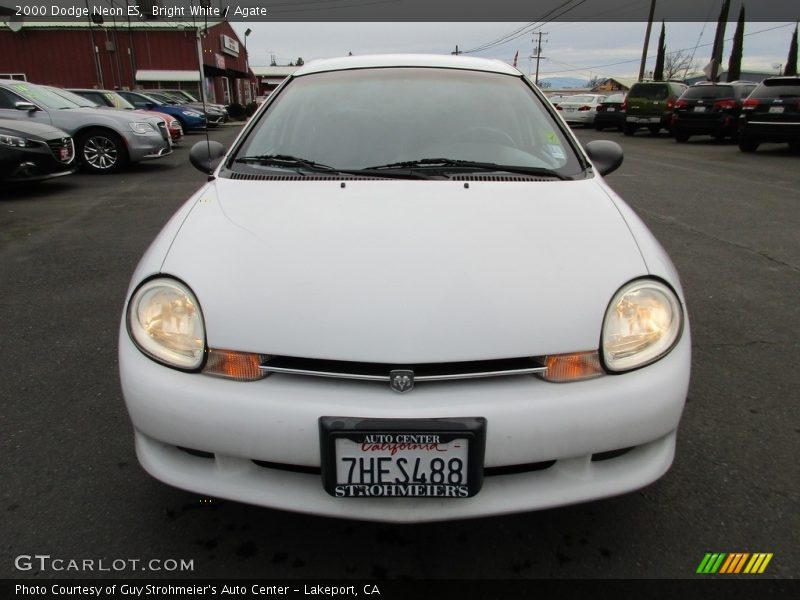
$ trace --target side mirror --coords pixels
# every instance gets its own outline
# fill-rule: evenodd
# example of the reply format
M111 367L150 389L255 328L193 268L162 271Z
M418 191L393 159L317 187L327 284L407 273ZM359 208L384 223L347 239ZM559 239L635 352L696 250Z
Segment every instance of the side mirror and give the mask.
M37 110L37 107L32 103L23 101L19 101L15 103L15 109L23 111L32 112Z
M615 142L607 140L597 140L587 143L584 147L585 151L601 175L604 176L611 173L620 167L623 161L623 151L619 144Z
M196 168L202 172L211 175L227 152L226 148L219 142L215 141L200 141L193 145L190 150L189 157L191 164Z

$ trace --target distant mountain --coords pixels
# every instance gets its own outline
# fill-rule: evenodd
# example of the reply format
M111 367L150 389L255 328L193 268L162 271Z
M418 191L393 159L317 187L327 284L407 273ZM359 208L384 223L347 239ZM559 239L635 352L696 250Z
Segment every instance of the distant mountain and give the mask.
M547 78L540 78L539 83L541 88L558 89L586 88L588 85L588 81L583 79L564 77L551 77Z

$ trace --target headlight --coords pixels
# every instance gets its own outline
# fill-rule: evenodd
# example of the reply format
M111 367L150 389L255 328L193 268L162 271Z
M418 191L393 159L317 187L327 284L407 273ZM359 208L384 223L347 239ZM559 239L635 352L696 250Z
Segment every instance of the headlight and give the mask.
M0 135L0 145L8 146L13 147L19 147L23 148L28 146L28 141L24 138L8 135Z
M150 123L144 122L130 122L129 125L134 132L138 134L145 134L150 133L154 131L154 129Z
M654 280L645 279L631 282L622 287L613 298L605 315L602 332L601 349L605 366L608 370L618 372L630 370L654 362L669 352L675 344L682 329L683 315L680 303L674 292L664 284Z
M188 287L176 280L165 278L157 278L146 282L137 289L130 300L127 316L128 327L131 337L140 350L152 358L167 365L187 370L199 369L203 361L205 346L205 334L202 313L198 302Z
M188 110L190 111L182 111L182 114L192 117L197 118L201 118L203 115L201 113L194 111Z

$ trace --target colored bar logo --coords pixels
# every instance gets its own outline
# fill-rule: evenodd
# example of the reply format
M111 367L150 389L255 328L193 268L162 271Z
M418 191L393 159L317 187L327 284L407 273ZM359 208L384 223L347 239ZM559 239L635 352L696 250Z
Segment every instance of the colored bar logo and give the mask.
M699 574L759 574L764 573L767 566L773 557L773 553L706 553L696 571Z

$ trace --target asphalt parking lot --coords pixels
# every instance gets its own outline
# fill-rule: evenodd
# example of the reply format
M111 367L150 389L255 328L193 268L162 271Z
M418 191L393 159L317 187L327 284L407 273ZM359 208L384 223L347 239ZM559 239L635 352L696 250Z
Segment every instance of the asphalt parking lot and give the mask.
M163 224L205 178L188 164L188 147L201 136L189 136L171 156L109 176L76 175L33 187L0 189L0 350L3 360L0 394L2 511L0 526L0 577L109 576L105 574L15 569L17 555L47 554L66 559L192 559L195 569L189 573L121 571L114 576L310 578L692 578L705 552L774 552L765 577L798 577L800 507L800 408L797 404L800 266L800 157L782 146L765 145L755 155L739 153L737 146L699 139L681 145L666 137L577 130L581 140L612 139L624 146L626 163L607 180L627 200L664 245L678 268L687 296L693 336L693 374L673 468L663 479L639 492L594 503L539 512L450 523L400 526L312 517L205 498L161 484L144 473L135 459L131 429L119 388L116 355L118 326L129 279L141 254ZM230 125L209 134L228 144L239 128Z

